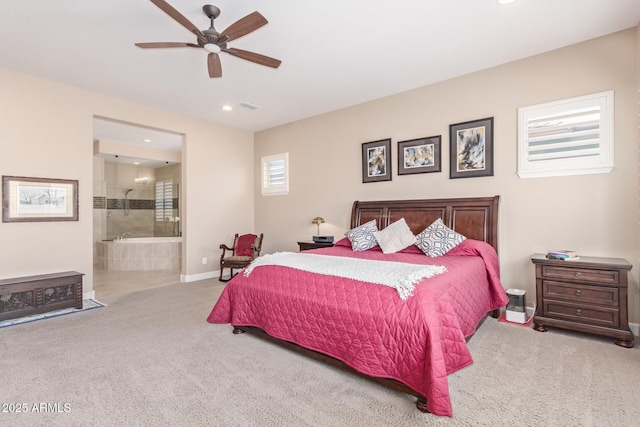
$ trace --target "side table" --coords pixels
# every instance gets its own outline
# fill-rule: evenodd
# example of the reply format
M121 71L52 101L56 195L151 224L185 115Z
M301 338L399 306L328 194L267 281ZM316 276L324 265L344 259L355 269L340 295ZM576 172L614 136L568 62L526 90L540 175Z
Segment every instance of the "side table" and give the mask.
M536 312L534 318L534 330L545 332L549 326L613 337L617 345L629 348L633 347L634 337L629 327L627 294L628 288L628 272L633 267L627 260L619 258L585 257L581 256L575 260L559 260L547 259L544 254L534 254L531 259L535 265L536 277Z
M319 242L307 241L300 241L298 242L297 242L299 246L299 251L302 251L314 249L330 247L334 246L334 243Z

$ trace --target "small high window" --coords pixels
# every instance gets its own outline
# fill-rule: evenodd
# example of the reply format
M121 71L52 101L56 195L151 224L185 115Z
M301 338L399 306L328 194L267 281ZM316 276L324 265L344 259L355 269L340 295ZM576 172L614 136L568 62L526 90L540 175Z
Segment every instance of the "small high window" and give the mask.
M261 162L262 166L261 183L262 195L281 195L288 194L289 188L288 153L280 154L262 157Z
M613 165L613 91L599 93L532 106L518 108L518 175L522 178L605 173L611 172Z

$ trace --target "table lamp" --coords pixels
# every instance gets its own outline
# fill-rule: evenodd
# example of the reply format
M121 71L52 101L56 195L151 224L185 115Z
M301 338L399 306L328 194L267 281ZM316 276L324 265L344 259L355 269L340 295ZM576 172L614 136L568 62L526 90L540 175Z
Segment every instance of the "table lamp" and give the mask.
M312 224L316 224L317 226L317 235L313 236L313 241L317 243L332 243L335 237L331 236L320 236L319 230L319 226L321 223L325 223L325 220L321 217L317 216L319 217L315 217L312 221Z

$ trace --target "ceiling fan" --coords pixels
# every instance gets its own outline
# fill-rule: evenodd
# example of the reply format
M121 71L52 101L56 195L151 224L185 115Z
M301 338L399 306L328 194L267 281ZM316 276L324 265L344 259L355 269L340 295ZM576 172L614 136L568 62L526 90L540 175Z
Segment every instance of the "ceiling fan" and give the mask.
M201 31L183 15L164 0L150 0L172 18L197 36L197 43L173 42L160 42L134 43L141 48L168 48L181 47L202 48L208 52L207 64L209 76L215 78L222 76L222 71L219 53L224 52L242 59L273 68L278 68L282 61L264 55L240 49L227 47L227 43L250 33L264 26L268 21L257 11L250 14L240 19L231 25L220 34L214 27L214 21L220 14L220 9L215 6L209 5L202 6L203 11L211 20L210 28Z

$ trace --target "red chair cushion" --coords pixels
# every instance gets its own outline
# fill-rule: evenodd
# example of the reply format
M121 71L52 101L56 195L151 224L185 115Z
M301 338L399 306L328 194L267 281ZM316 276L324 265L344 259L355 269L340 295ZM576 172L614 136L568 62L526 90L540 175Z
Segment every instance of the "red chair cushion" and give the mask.
M239 236L238 239L235 250L235 255L240 256L251 256L253 252L251 246L251 245L255 243L257 236L253 234L244 234L246 235Z

